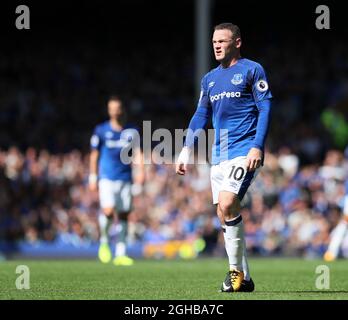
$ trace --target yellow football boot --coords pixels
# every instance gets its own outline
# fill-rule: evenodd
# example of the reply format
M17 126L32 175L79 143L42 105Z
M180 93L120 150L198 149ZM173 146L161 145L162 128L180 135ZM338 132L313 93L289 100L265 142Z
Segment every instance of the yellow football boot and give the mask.
M116 266L130 266L134 264L134 260L131 258L127 256L119 256L114 258L113 263Z
M233 292L239 291L239 290L241 287L242 283L244 279L244 273L241 271L236 270L232 270L228 272L231 280L231 288Z
M103 263L109 263L111 261L112 257L111 251L108 244L106 243L104 243L100 245L98 253L99 260Z
M331 262L335 260L336 259L335 257L331 252L327 251L326 251L323 257L323 259L327 262Z

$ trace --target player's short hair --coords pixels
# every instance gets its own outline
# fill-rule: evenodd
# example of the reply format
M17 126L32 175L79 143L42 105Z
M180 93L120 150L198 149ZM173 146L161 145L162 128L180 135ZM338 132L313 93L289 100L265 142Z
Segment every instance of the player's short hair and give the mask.
M125 107L124 100L120 95L116 94L113 94L109 96L107 100L107 104L108 106L109 102L115 101L113 102L119 102L121 106L122 112L122 121L125 122L127 121L127 117L128 117L126 108Z
M231 31L232 33L232 39L241 38L241 34L240 29L238 26L231 23L220 23L214 27L214 31L219 30L224 30L226 29Z
M122 98L118 95L112 94L114 95L110 95L107 100L107 104L108 103L112 101L116 101L121 103L122 105L123 103L123 102Z

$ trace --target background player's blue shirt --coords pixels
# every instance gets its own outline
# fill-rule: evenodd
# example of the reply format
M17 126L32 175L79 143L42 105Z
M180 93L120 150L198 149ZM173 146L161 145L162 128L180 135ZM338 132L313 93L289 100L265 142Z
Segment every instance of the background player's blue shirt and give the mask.
M212 163L217 164L225 160L232 159L239 156L246 156L252 147L256 147L263 150L265 137L268 129L269 115L269 110L262 110L263 102L268 102L272 97L264 70L260 64L245 58L241 58L233 66L226 68L220 66L212 70L203 77L201 85L201 93L196 113L201 116L212 115L212 121L215 132L215 136L212 153ZM257 137L257 130L263 132L261 136ZM193 144L190 140L186 145ZM270 104L266 107L270 110Z
M132 182L132 171L131 164L121 162L121 152L122 148L129 146L131 142L135 140L135 134L137 131L134 127L126 126L120 131L113 129L109 121L107 121L96 126L90 144L92 149L95 149L99 151L98 174L99 179L119 180Z

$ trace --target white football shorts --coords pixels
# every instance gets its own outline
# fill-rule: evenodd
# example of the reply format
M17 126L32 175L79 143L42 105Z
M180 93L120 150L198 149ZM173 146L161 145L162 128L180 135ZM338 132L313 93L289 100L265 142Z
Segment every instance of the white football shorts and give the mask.
M115 181L106 179L101 179L98 184L99 188L99 194L100 206L103 208L115 208L117 212L127 212L131 211L132 205L132 199L131 186L132 186L131 182L124 181L120 180Z
M217 205L220 191L226 191L231 192L238 195L239 200L242 201L245 194L249 187L256 177L259 172L260 168L259 168L254 171L247 172L245 163L246 159L246 156L241 156L233 159L224 161L218 164L211 167L211 184L213 199L213 203Z
M346 194L344 198L344 202L343 213L345 216L348 216L348 194Z

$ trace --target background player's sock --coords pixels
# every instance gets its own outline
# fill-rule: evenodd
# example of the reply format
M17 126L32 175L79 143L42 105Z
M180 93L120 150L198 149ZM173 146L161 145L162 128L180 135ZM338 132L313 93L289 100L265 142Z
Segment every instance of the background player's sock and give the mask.
M244 238L244 228L241 215L240 215L235 218L231 220L225 220L225 230L224 234L225 246L229 261L230 269L231 270L237 269L239 271L243 271L243 260Z
M119 220L119 224L118 226L119 230L116 244L115 249L115 256L125 256L126 254L126 242L128 230L128 225L127 220Z
M117 242L115 248L115 256L119 257L121 256L125 256L126 254L126 244L123 242Z
M327 251L331 253L335 259L338 256L340 247L343 240L345 236L347 229L348 226L346 221L342 220L336 227L333 232L331 240Z
M108 243L108 237L110 226L111 226L113 221L113 217L107 217L105 214L101 213L100 212L98 219L100 230L100 241L102 244L107 243Z

